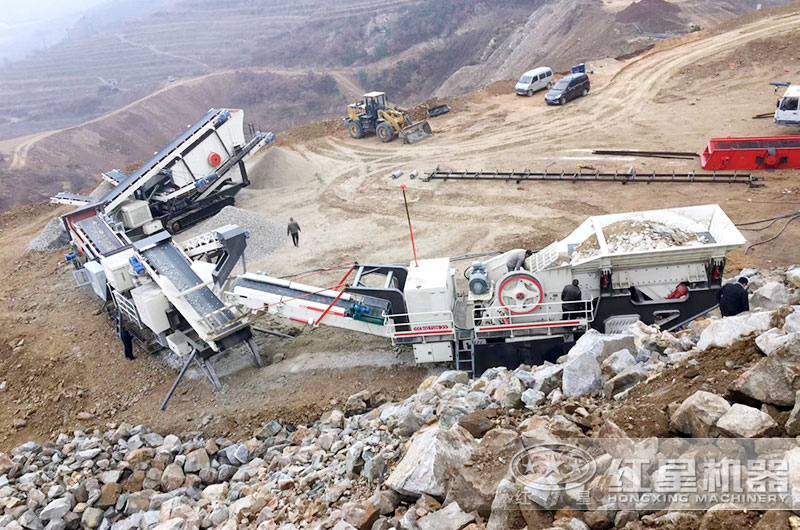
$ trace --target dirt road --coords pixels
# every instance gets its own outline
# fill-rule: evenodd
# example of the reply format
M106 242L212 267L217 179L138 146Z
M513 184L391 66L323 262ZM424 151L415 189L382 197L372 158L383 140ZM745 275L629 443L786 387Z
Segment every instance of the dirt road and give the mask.
M431 120L435 138L410 147L398 141L383 145L371 136L360 140L327 137L268 152L253 174L263 188L277 187L273 199L265 202L261 191L247 190L239 203L278 220L293 216L304 222L304 243L314 251L293 250L268 258L261 266L278 274L355 259L377 262L409 261L410 251L399 185L407 184L418 249L426 258L518 246L537 247L569 233L585 216L610 212L719 202L736 221L750 220L765 212L783 213L797 208L795 174L791 172L769 174L766 188L758 190L729 185L667 184L639 185L543 183L514 184L409 181L407 175L415 169L424 172L437 167L456 170L575 170L578 163L588 163L602 171L700 171L697 161L597 157L589 154L594 148L702 151L709 137L732 135L772 135L789 133L767 120L753 120L749 117L773 107L774 95L764 80L764 70L782 71L782 65L738 64L732 70L724 57L766 39L779 40L798 31L800 14L764 19L722 34L706 36L697 34L662 43L652 51L626 63L610 60L593 63L591 95L558 108L545 106L541 92L530 99L506 93L494 96L484 93L468 99L463 110ZM787 264L797 257L779 242L738 257L741 264L757 261ZM687 79L686 69L713 61L702 79ZM397 170L405 172L397 181L389 176ZM787 238L799 235L796 228Z

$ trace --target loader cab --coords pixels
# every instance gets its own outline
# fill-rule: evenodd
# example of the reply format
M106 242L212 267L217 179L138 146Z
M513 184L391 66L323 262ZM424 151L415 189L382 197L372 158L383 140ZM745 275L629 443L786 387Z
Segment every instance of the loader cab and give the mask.
M365 112L369 117L376 117L378 110L386 109L386 95L382 92L372 92L365 94L363 99Z
M794 85L788 87L782 98L778 100L777 107L774 118L775 123L780 125L795 126L800 126L800 85Z

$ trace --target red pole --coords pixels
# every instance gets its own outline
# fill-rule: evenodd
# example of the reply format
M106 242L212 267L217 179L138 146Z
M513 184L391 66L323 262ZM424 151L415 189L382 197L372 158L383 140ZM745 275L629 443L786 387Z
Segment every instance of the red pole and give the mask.
M404 203L408 221L411 243L415 266L419 267L418 266L417 256L416 252L414 239L413 232L408 206L405 190L406 186L401 184L401 188L403 195Z
M341 288L347 279L353 271L353 268L350 268L342 279L339 283L335 288L340 290L338 294L335 298L319 318L313 325L314 327L318 327L321 322L331 309L339 300L344 293L344 289Z

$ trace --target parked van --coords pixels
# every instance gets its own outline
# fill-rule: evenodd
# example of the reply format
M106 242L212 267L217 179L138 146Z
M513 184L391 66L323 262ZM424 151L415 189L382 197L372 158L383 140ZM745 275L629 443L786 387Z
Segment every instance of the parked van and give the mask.
M585 96L589 93L590 87L589 77L584 73L573 73L559 80L555 85L545 96L546 103L552 105L563 105L567 102L578 97Z
M790 126L800 126L800 85L792 85L787 88L782 98L777 103L777 109L774 116L774 120L776 124Z
M540 67L524 73L516 85L515 88L517 95L523 95L532 96L534 92L545 88L550 89L553 84L553 73L550 67Z

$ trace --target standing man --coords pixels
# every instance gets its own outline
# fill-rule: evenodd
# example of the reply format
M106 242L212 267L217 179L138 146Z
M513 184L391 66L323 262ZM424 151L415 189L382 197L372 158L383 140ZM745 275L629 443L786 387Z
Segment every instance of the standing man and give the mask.
M118 329L120 338L123 344L125 357L129 360L136 360L132 352L133 345L132 342L132 335L128 332L123 323L121 315L118 315L118 319L119 325Z
M294 219L290 217L290 218L287 230L287 235L291 235L294 246L297 247L299 246L299 233L301 230L298 223Z
M720 311L723 316L733 316L749 310L749 302L747 290L748 280L746 277L740 277L737 282L730 282L722 286L717 295Z
M529 270L526 263L526 259L533 254L533 250L519 250L510 254L507 259L507 267L509 272L511 272L522 269Z
M561 295L562 302L576 302L574 303L564 303L562 307L562 320L568 320L580 317L582 308L579 302L582 298L582 294L580 289L578 280L574 279L571 284L566 285L563 289Z

